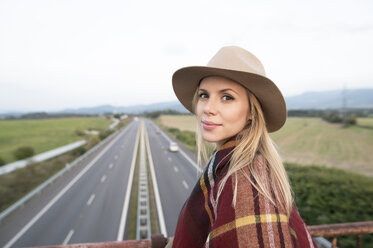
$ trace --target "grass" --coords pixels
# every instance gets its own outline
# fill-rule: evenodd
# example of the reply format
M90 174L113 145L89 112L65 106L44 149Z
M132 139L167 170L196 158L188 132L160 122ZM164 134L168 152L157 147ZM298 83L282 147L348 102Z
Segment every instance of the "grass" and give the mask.
M366 175L373 176L373 154L371 151L373 147L373 129L369 129L358 126L353 126L345 128L338 124L330 124L318 118L295 118L289 118L283 129L271 135L278 147L280 153L285 161L303 164L317 164L337 167L359 172Z
M285 166L290 179L291 185L295 195L295 201L300 214L307 225L315 225L367 221L373 221L373 179L362 175L334 168L329 168L318 166L300 166L296 164L286 164ZM346 237L338 238L338 243L340 247L356 247L356 237L350 236ZM373 241L373 235L363 235L364 241L363 240L364 247L368 247Z
M270 135L276 144L281 155L286 162L291 162L301 164L318 164L345 169L361 173L366 175L373 176L373 153L371 152L373 147L373 118L358 118L358 125L344 128L340 125L327 123L319 118L307 118L289 117L283 128ZM190 115L180 116L173 116L169 115L160 117L156 122L169 128L177 128L181 130L194 130L196 123L194 116Z
M36 154L50 150L73 142L84 138L78 135L79 132L89 129L100 130L104 130L110 125L111 121L105 118L99 117L93 117L89 118L70 118L56 119L34 120L4 120L0 121L0 156L7 164L16 160L13 155L13 151L22 146L29 146L33 148Z
M357 125L363 127L368 128L372 128L373 130L373 118L359 118L357 121Z
M186 148L187 147L190 150L194 152L197 152L195 132L184 130L186 131L180 131L179 129L175 128L171 128L161 125L160 125L162 129L166 132L171 136L176 139L182 142Z
M131 193L131 197L129 211L129 219L127 223L127 229L126 240L135 240L136 238L137 219L138 197L138 190L139 190L138 186L139 174L139 168L141 139L139 142L137 155L134 176ZM145 152L147 167L148 191L148 195L150 215L151 234L157 234L161 233L158 221L157 209L156 206L152 180L148 156L145 147Z
M147 167L148 186L149 198L150 220L151 226L151 234L160 234L161 232L159 223L158 219L158 215L155 198L152 179L150 168L149 159L148 155L147 157L146 155Z
M31 164L24 168L19 169L7 174L0 175L0 212L4 210L11 205L21 198L62 169L76 158L81 155L81 153L87 150L96 144L98 140L91 139L83 148L83 150L79 148L52 159L39 163Z
M195 115L162 115L157 119L157 123L160 123L164 125L164 126L177 128L182 131L190 131L195 132L196 128L196 120L194 116Z
M71 162L98 143L100 141L98 137L94 136L88 137L88 141L86 145L52 159L39 163L31 164L24 168L16 170L7 174L0 175L0 211L2 211L34 189L66 166L66 164ZM120 127L124 127L131 122L131 119L121 120Z
M140 143L139 141L138 146L136 161L135 165L134 176L131 190L131 194L129 210L128 219L126 226L127 227L125 240L136 240L137 218L138 196L138 188L139 172L140 150Z

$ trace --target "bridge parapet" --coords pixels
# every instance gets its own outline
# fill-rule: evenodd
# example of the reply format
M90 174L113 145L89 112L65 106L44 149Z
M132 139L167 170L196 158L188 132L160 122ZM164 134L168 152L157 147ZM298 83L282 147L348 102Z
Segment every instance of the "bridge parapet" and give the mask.
M308 226L308 228L312 237L333 237L332 244L331 244L333 248L337 247L337 237L340 236L353 235L357 235L357 240L356 247L361 248L362 244L362 234L373 234L373 221L366 222L358 222L346 223L334 224L318 225ZM101 247L112 248L161 248L165 247L167 240L163 235L153 235L151 240L130 240L119 242L88 243L86 244L77 244L57 246L44 246L43 248L47 247L52 248L97 248Z

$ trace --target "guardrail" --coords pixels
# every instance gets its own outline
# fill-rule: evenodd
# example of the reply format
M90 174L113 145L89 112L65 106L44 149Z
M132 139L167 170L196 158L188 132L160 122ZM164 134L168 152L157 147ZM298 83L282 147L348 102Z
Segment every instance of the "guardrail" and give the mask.
M357 235L357 240L356 247L361 248L362 244L362 234L368 234L373 233L373 221L369 221L367 222L360 222L346 223L334 224L320 225L308 226L308 229L313 237L319 237L317 236L328 237L333 237L332 244L333 248L337 247L337 236L353 235Z
M88 142L85 140L81 140L69 144L64 146L59 147L42 153L36 155L32 157L26 159L20 160L4 165L0 167L0 175L6 174L11 172L15 170L23 168L31 164L36 163L42 162L52 158L56 157L73 150L81 146L86 144Z
M121 130L118 130L104 139L104 140L100 142L81 156L76 159L71 163L70 163L64 168L54 175L47 180L25 196L3 211L3 212L0 213L0 221L18 208L20 207L33 197L41 192L41 191L60 177L67 171L78 164L83 160L89 156L91 154L110 141L112 137L116 136Z
M136 235L136 239L141 239L150 238L151 234L151 224L150 226L151 221L150 214L149 191L148 178L146 157L145 146L145 133L144 135L145 129L144 123L145 122L141 121L140 130L140 159L139 163L138 184L138 197L137 216Z
M333 237L332 246L333 248L337 247L337 236L353 235L357 235L357 246L355 247L361 248L362 244L362 240L361 235L373 233L373 220L368 222L360 222L346 223L336 224L318 225L308 226L308 229L313 237L317 237L321 236L326 237ZM131 240L119 242L109 242L95 243L77 244L57 246L46 246L52 248L96 248L100 247L119 248L164 248L167 242L167 238L162 235L153 235L150 240Z

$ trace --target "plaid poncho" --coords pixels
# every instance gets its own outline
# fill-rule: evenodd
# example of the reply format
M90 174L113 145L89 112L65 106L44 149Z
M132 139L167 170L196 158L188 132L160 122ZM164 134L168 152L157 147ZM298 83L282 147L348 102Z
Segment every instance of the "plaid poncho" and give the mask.
M216 199L219 183L226 173L229 165L230 153L234 147L235 141L231 140L222 146L218 152L213 156L201 177L195 186L190 196L185 203L180 213L172 246L177 248L182 247L192 248L197 247L296 247L306 248L318 246L313 241L305 225L294 206L289 220L285 211L275 206L265 197L256 190L242 173L237 173L238 182L236 207L233 208L232 203L234 187L231 176L226 183L217 204ZM263 172L261 175L264 182L268 182L268 173L264 173L266 164L260 156L254 160L255 166L259 166L259 170ZM251 181L255 181L251 175ZM250 176L248 169L246 173Z

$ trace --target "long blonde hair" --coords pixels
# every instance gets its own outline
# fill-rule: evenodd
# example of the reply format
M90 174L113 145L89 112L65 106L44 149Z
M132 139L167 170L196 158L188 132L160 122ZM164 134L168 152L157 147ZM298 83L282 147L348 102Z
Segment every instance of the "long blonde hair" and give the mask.
M262 194L275 205L285 210L290 217L293 200L293 196L288 177L280 157L271 138L270 137L266 127L264 115L260 104L256 97L247 89L249 102L249 110L252 118L250 123L236 135L236 145L232 153L228 170L226 174L219 185L216 203L230 175L234 175L234 194L232 203L235 208L237 195L237 186L238 182L237 173L242 172L247 180ZM209 160L208 150L211 150L209 144L203 140L200 126L197 121L196 135L198 158L198 164L201 166L205 162ZM269 182L272 184L273 192L271 192L271 188L266 186L266 182L263 181L260 169L254 166L254 159L260 154L268 164L268 168L264 167L265 172L269 171ZM198 87L193 98L193 110L195 114L198 101ZM249 171L257 183L256 185L242 168L248 167Z

